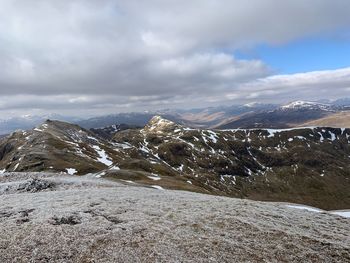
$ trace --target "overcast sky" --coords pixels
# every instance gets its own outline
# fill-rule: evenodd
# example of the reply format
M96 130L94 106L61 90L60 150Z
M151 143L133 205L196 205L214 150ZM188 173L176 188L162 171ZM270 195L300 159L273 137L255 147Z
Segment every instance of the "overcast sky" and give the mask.
M233 104L257 101L278 103L299 99L313 100L327 98L350 97L350 61L350 27L350 0L147 0L143 1L129 0L0 0L0 117L25 114L59 113L79 116L167 108L199 107L208 105Z

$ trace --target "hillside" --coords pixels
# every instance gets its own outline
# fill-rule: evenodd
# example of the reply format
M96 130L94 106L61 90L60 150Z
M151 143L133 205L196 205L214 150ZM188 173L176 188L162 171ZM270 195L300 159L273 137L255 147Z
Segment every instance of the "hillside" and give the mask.
M171 191L125 185L89 176L76 177L61 174L43 173L13 173L0 176L0 261L5 263L12 262L76 262L237 262L350 262L349 218L327 213L319 213L298 209L284 203L268 203L236 199L178 191Z
M74 174L85 174L91 172L96 172L106 168L114 162L117 162L123 158L123 154L117 151L124 145L114 145L98 136L92 132L84 129L76 125L58 121L47 120L46 122L31 130L25 131L17 131L0 141L0 170L11 171L47 171L66 172Z
M343 127L350 127L350 111L341 111L316 120L311 121L301 124L300 126L317 126L336 127L340 128Z
M325 209L345 209L350 207L350 194L348 190L350 186L350 149L349 144L350 130L335 128L307 128L280 130L263 129L243 130L205 130L188 128L157 116L142 129L132 129L116 132L112 140L105 140L76 125L54 121L48 121L33 130L24 132L19 131L0 141L0 171L5 172L51 171L80 175L91 173L98 177L103 177L118 181L125 181L142 185L151 185L159 187L258 200L283 201L306 204Z
M276 109L277 105L270 104L250 103L251 104L237 105L216 107L212 107L199 109L187 110L179 111L175 111L177 117L175 120L187 126L199 128L209 128L216 127L236 119L243 115L250 113L256 113Z

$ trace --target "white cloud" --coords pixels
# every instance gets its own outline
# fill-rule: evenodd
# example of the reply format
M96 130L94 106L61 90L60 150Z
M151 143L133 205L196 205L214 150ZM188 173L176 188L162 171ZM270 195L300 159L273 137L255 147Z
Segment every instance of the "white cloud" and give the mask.
M34 109L57 111L64 109L73 113L78 109L101 112L175 106L181 105L194 106L205 105L209 102L233 102L252 99L282 99L286 96L308 96L317 89L317 95L325 94L328 86L336 90L332 94L342 95L348 86L348 76L339 71L287 76L271 76L272 70L262 61L237 59L232 55L236 49L263 44L279 44L315 34L330 34L350 25L350 2L345 0L290 0L286 1L274 0L223 0L219 1L205 0L156 0L142 1L90 0L35 0L0 0L0 66L2 70L0 77L0 91L6 102L0 105L0 116L9 112Z
M347 95L347 91L350 86L350 68L342 68L344 69L319 71L287 75L277 75L264 78L241 85L239 88L242 92L248 93L247 98L253 98L268 99L272 95L274 95L281 100L287 100L304 98L311 99L324 99L322 98L332 99Z

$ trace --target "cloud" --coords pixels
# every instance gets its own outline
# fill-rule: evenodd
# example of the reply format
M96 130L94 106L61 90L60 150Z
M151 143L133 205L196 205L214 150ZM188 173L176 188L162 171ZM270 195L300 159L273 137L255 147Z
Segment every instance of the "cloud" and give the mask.
M348 91L350 87L350 68L342 68L344 69L318 71L286 75L277 75L264 78L244 84L238 88L247 93L247 99L252 97L266 100L270 98L271 95L273 95L281 100L285 101L293 99L315 99L313 100L322 99L333 99L341 97L348 94Z
M232 55L235 50L262 44L276 45L308 36L320 34L331 34L350 25L350 2L345 0L298 0L282 1L274 0L228 1L195 0L191 1L177 0L122 1L110 0L63 0L59 1L49 0L0 0L0 69L0 90L3 100L0 104L0 115L36 109L44 111L68 111L73 114L88 109L91 114L112 111L138 110L147 108L179 106L200 106L209 103L232 102L254 99L282 99L289 94L296 96L309 96L313 90L330 87L338 91L331 94L341 94L348 86L347 75L326 79L325 75L330 76L335 72L320 74L326 82L320 83L317 78L312 83L313 72L306 76L272 76L273 70L262 61L237 59Z

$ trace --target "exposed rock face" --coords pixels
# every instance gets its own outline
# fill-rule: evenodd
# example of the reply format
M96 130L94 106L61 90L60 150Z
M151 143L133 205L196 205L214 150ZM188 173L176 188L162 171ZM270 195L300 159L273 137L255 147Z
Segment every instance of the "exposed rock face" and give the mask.
M105 177L142 184L160 186L164 188L177 189L260 200L283 201L302 203L325 209L345 209L350 207L350 143L350 129L320 128L307 128L280 130L263 129L243 130L207 130L186 128L156 115L143 129L135 129L120 131L113 136L113 140L105 140L76 125L53 121L49 121L31 131L15 133L0 141L0 172L11 171L54 171L80 175L94 172L99 177Z
M148 132L158 133L173 132L175 128L180 128L181 126L176 124L173 122L169 120L165 119L160 116L154 116L145 127L143 130L143 131Z
M86 176L79 177L59 174L35 174L15 173L0 179L0 188L3 183L22 183L33 178L55 184L55 190L29 193L21 191L10 195L2 195L0 199L0 261L5 263L14 262L185 262L350 262L350 219L327 213L317 213L291 208L282 203L267 203L177 191L161 190L123 185L118 183Z

